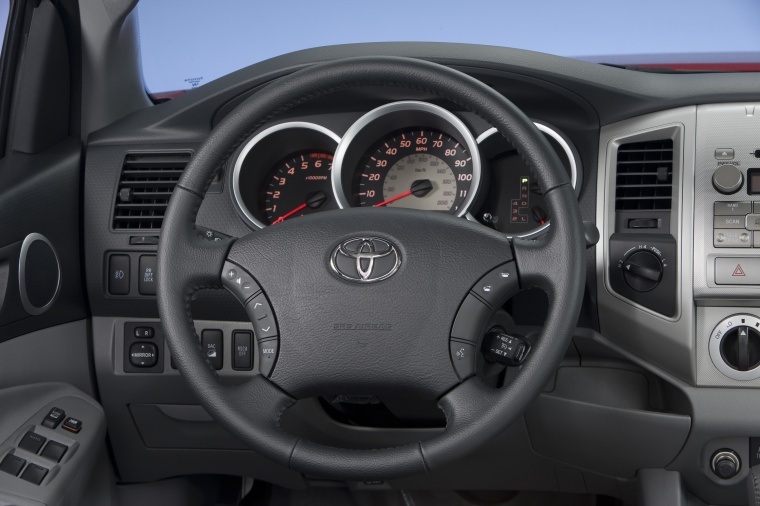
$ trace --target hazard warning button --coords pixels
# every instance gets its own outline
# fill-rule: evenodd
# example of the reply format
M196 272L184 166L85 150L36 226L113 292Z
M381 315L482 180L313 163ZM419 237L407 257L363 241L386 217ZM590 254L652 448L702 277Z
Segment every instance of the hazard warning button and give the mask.
M715 259L715 283L721 285L760 285L760 258L746 257L720 257Z

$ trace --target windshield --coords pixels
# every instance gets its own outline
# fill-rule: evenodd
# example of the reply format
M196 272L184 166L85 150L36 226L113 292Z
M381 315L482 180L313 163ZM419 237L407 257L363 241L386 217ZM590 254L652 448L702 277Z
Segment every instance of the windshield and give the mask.
M699 70L760 70L760 0L734 0L727 2L700 0L586 0L579 2L552 0L511 1L489 0L418 2L406 0L384 0L380 2L293 0L262 1L240 0L141 0L138 7L140 41L145 87L154 98L168 97L201 85L256 62L297 50L327 45L362 42L409 41L473 43L526 49L595 62L623 65L656 65Z

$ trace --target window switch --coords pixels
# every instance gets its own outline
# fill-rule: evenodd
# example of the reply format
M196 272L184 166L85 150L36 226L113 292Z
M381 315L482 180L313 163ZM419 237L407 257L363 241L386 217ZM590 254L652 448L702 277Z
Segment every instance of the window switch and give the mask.
M21 470L26 463L26 460L17 456L11 454L7 454L0 464L0 471L8 473L14 476L18 476Z
M41 425L47 428L55 429L65 417L65 412L59 408L53 407L43 420Z
M34 454L37 454L47 440L46 438L40 435L33 432L29 431L23 437L19 444L19 448L20 448Z
M63 422L62 428L71 432L76 433L80 432L82 425L82 421L74 418L70 417Z
M36 485L39 485L44 479L48 472L48 469L38 465L30 463L21 475L21 479L27 481Z
M45 458L49 459L57 463L62 459L68 449L68 446L54 441L49 441L45 447L40 455Z

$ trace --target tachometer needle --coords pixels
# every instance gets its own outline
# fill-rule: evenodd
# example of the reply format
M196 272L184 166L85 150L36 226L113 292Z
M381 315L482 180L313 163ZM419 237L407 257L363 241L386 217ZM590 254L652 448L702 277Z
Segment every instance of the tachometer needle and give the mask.
M305 202L276 220L272 223L273 225L281 222L299 212L307 207L315 209L321 206L327 199L327 194L323 191L318 191L307 194Z
M306 208L308 204L304 203L287 213L282 216L273 222L272 221L272 225L277 224L281 222L302 210Z
M417 180L412 183L410 190L402 193L384 201L374 205L373 207L381 207L411 195L422 197L429 193L433 188L431 181L428 179L423 179L421 180Z

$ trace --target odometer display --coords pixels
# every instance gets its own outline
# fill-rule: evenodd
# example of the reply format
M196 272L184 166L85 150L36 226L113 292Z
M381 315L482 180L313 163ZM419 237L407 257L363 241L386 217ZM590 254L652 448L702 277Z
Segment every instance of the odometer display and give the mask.
M457 213L471 190L473 178L473 163L471 155L463 144L439 130L422 128L415 128L396 132L379 141L363 156L354 178L352 193L355 206L372 207L389 206Z

